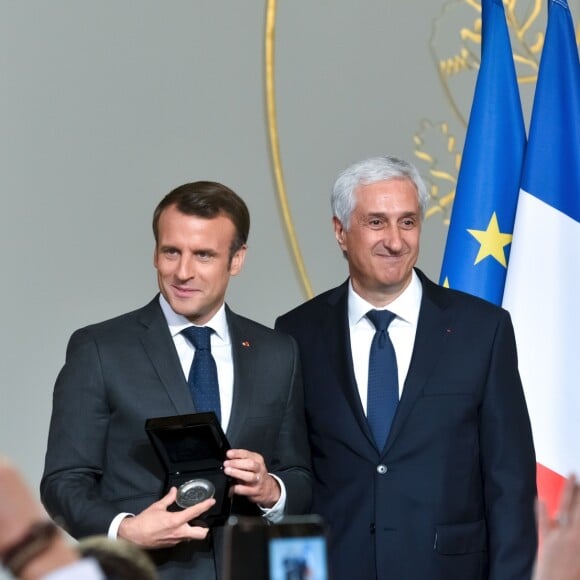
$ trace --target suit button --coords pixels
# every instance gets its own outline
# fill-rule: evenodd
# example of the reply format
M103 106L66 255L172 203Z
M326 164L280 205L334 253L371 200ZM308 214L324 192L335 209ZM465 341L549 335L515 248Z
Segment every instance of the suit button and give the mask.
M371 523L369 526L369 530L371 535L374 535L375 533L375 523Z
M376 469L377 473L381 474L382 475L386 473L387 473L388 469L386 465L383 464L379 464Z

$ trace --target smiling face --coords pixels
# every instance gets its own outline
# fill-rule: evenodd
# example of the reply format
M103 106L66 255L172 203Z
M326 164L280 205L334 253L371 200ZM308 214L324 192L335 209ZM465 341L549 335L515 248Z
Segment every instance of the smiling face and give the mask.
M209 321L223 304L230 277L238 274L242 268L246 251L245 244L230 257L231 247L236 233L234 224L228 216L220 215L210 219L182 213L173 205L163 210L159 218L158 227L158 239L154 256L154 265L157 270L159 288L162 294L175 312L184 316L197 325L202 325Z
M421 217L417 191L413 183L407 179L391 179L357 187L355 191L356 203L351 216L348 231L337 217L333 218L336 239L348 260L350 277L355 291L366 300L377 307L384 306L399 296L411 281L413 267L418 259L421 224Z

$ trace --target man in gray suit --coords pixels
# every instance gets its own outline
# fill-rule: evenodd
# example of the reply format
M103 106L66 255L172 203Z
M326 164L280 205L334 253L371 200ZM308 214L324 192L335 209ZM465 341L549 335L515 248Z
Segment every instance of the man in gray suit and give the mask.
M153 227L156 243L154 258L160 292L149 304L133 312L76 331L70 339L65 364L56 381L45 466L41 487L42 501L53 518L75 537L107 533L112 537L123 537L150 551L163 578L219 579L222 529L207 530L187 523L214 504L212 499L178 513L168 510L177 495L174 487L163 497L164 471L143 429L146 418L197 412L187 380L196 349L181 332L191 326L211 328L211 350L217 369L221 422L231 445L223 468L233 480L233 511L275 521L285 514L305 513L310 507L311 493L310 461L305 428L301 376L295 340L233 313L224 302L229 279L240 272L244 262L250 217L245 203L230 189L215 182L196 182L176 188L162 200L154 212Z

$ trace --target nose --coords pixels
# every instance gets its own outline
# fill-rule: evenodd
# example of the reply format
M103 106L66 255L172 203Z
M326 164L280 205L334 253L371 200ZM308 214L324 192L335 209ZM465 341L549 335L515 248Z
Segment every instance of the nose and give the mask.
M403 246L403 242L401 234L398 227L389 225L389 226L385 228L383 238L383 244L386 249L393 253L397 253L400 252Z
M194 260L189 256L181 255L177 269L176 274L180 281L186 281L195 277L195 273Z

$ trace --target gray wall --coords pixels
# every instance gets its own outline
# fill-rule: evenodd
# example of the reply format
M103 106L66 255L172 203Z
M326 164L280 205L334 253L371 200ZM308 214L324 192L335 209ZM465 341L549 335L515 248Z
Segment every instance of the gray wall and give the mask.
M187 180L220 180L240 193L249 204L253 220L246 270L232 282L229 302L233 308L267 324L305 298L281 218L269 148L264 87L264 34L266 2L250 1L56 0L50 1L2 0L0 27L0 188L2 199L0 234L3 262L0 387L0 450L15 460L35 489L41 474L54 379L63 362L67 338L75 328L136 308L149 300L156 291L150 218L154 205L169 190ZM475 79L473 66L442 81L436 61L459 54L462 47L473 51L471 64L478 59L479 45L460 42L459 29L473 27L478 12L464 1L296 0L279 3L276 16L276 99L281 156L292 215L311 284L316 293L344 280L347 271L332 236L328 196L335 174L352 161L387 151L416 161L429 178L429 166L415 156L417 148L426 151L453 174L455 152L460 152ZM426 220L421 267L437 279L449 207ZM528 13L534 1L519 1L518 14ZM449 135L455 135L454 152L445 150ZM529 89L523 88L525 106L529 109ZM534 28L543 29L542 15ZM577 13L579 0L570 2Z

